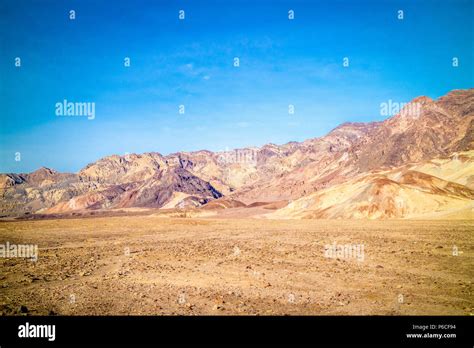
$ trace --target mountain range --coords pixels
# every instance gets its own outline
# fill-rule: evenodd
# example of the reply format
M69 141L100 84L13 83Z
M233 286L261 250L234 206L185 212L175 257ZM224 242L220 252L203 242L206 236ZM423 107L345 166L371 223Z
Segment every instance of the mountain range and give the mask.
M165 156L155 152L150 153L108 156L88 165L77 173L62 173L43 167L32 173L0 174L0 216L7 217L59 214L82 214L93 211L124 211L136 209L160 209L165 212L188 211L198 214L221 214L225 210L224 216L251 216L263 218L319 218L341 219L367 218L372 219L397 218L474 218L474 89L455 90L436 100L426 97L416 98L406 105L399 113L380 122L360 123L344 123L322 137L280 145L270 144L221 152L201 151L176 153Z

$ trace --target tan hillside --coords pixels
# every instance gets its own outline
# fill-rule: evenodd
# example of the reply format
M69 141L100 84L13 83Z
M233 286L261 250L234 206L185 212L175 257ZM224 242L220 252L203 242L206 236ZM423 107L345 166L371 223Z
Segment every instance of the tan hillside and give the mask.
M474 151L468 151L447 159L430 161L423 164L403 167L387 171L378 171L373 173L363 174L342 184L335 185L303 197L290 203L285 207L273 213L267 214L267 218L333 218L352 219L367 218L371 219L388 218L453 218L474 219L474 189L464 185L460 182L467 182L473 179L463 179L466 175L471 178L474 174ZM437 176L426 173L430 171L436 172ZM454 178L458 178L458 182L448 181ZM455 175L456 170L461 174Z

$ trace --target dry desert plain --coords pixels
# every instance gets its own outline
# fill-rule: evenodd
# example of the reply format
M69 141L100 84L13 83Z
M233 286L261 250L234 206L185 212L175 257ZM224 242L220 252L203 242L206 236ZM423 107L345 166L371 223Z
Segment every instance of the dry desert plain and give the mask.
M283 220L164 217L159 214L16 221L0 221L0 243L38 244L39 254L36 262L19 258L0 258L0 312L4 315L398 315L472 315L474 311L474 224L473 220L429 221L395 220L372 221L364 220ZM325 257L325 244L364 244L364 258L362 262L354 258L338 259ZM453 256L453 245L459 251Z

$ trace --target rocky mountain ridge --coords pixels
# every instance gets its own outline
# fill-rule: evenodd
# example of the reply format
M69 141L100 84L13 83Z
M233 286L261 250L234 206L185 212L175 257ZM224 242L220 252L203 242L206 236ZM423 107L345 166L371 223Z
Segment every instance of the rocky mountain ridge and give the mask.
M239 202L228 206L246 206L263 202L289 202L294 205L300 199L321 194L330 190L344 189L344 185L357 185L352 181L357 177L363 177L372 182L372 189L363 191L369 195L376 195L378 185L386 179L382 177L367 179L376 171L389 172L408 165L421 164L431 160L445 158L474 149L474 89L453 91L436 100L425 97L420 97L407 104L398 114L383 121L367 123L344 123L322 137L280 145L268 144L259 148L253 147L215 153L210 151L180 152L164 156L156 152L121 156L116 155L108 156L88 165L77 173L59 173L46 167L29 174L0 174L0 215L11 216L36 213L66 213L75 211L132 208L200 208L217 199ZM321 213L321 205L313 208L320 213L308 213L306 208L314 205L305 203L302 212L287 214L296 217L365 217L369 218L408 217L409 213L383 213L380 205L373 214L361 214L357 209L351 214ZM420 178L419 174L404 173L403 178L416 181L415 186L435 179ZM470 164L466 164L468 171L458 168L472 182L473 173ZM472 188L466 185L466 190L458 188L456 192L471 192ZM292 208L284 207L278 216L283 216ZM358 196L362 200L371 199L367 197ZM343 206L343 201L334 204Z

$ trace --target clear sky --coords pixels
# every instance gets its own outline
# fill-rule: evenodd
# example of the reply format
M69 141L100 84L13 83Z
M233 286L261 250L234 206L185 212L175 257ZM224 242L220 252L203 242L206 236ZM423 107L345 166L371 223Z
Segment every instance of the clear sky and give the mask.
M453 89L474 87L473 46L474 1L445 0L369 1L190 0L108 1L89 0L65 1L1 0L0 5L0 172L28 172L44 166L63 171L77 171L87 164L107 155L156 151L164 154L203 149L213 150L302 140L323 135L340 123L381 120L380 104L387 101L406 102L422 94L436 98ZM55 116L55 104L64 100L75 102L95 102L95 118ZM69 10L76 10L76 20L69 20ZM124 67L124 57L131 57L131 67ZM295 114L288 114L288 104L295 105ZM452 66L452 57L460 59L458 68ZM295 20L288 20L289 9L294 10ZM233 67L234 57L240 58L240 67ZM185 10L185 20L178 19L180 9ZM15 67L15 57L21 57L21 67ZM349 67L343 67L343 57L349 57ZM185 105L185 114L177 112L180 104ZM15 161L15 152L21 152L21 161ZM403 10L403 20L398 19L398 10Z

